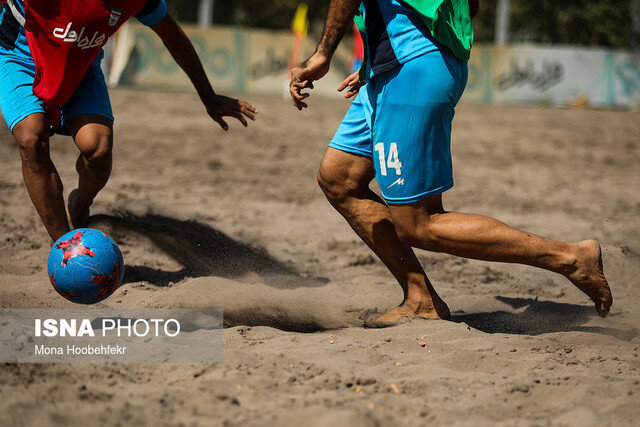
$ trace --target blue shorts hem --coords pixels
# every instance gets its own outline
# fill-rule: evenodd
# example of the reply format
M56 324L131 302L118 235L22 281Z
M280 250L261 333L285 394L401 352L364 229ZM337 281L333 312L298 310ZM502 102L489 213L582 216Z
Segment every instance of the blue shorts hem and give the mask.
M33 109L32 111L28 111L12 121L12 123L8 126L11 133L13 134L13 131L16 125L29 116L36 113L41 113L46 114L45 109ZM65 117L65 122L68 120L80 115L94 115L106 118L113 122L115 121L113 115L107 114L103 112L91 112L81 111L81 112L69 114L68 117Z
M449 184L436 188L437 189L427 191L414 196L398 198L387 198L382 191L382 194L384 199L387 204L395 205L399 205L408 204L420 201L427 197L435 195L441 194L453 188L453 181Z
M332 141L329 143L329 147L345 152L364 156L370 158L372 158L372 153L367 151L351 147L338 143L334 142L336 141Z
M14 129L16 125L29 116L33 114L40 113L45 113L45 110L42 108L34 108L31 110L26 111L28 112L23 113L12 121L12 122L8 124L9 129L12 134Z
M103 117L108 119L113 122L115 121L113 114L106 113L103 111L94 111L80 110L82 111L72 112L68 112L65 116L64 114L63 121L65 122L68 120L80 115L94 115Z

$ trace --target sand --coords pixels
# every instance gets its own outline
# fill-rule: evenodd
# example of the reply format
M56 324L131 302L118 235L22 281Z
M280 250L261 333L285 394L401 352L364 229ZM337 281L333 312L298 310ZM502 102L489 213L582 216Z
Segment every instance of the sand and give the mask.
M599 319L589 300L562 277L528 267L472 261L418 250L419 258L453 314L452 321L408 320L394 327L374 328L371 320L401 302L400 287L325 200L314 179L326 145L348 104L337 100L311 99L311 109L300 114L280 98L250 98L261 111L260 120L245 130L233 122L228 134L215 127L193 94L146 92L120 89L112 93L117 118L114 175L93 208L93 226L111 234L121 246L127 263L125 283L102 307L212 307L225 309L225 363L207 365L1 365L0 369L0 425L365 425L637 425L640 414L639 288L640 282L640 114L636 112L481 106L462 103L456 114L453 146L456 187L444 196L447 209L491 215L528 231L569 242L593 237L603 242L605 270L613 291L614 304L608 318ZM72 306L52 290L44 270L50 243L23 187L17 150L4 126L0 131L0 303L0 308ZM69 138L54 137L52 154L68 192L75 188L75 147Z

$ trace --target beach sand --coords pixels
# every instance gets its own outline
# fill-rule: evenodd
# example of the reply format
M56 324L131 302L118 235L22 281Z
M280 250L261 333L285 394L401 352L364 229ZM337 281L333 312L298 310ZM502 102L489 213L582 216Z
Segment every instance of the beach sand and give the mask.
M444 195L445 209L490 215L527 231L570 242L592 237L603 243L604 266L615 302L607 319L598 318L590 300L562 277L525 266L479 262L418 250L418 255L435 286L452 310L452 321L407 320L393 327L376 327L372 320L401 302L402 292L392 277L325 200L314 179L320 159L348 104L337 100L310 99L310 109L299 114L285 99L246 97L260 109L259 120L246 130L234 122L227 134L208 118L195 95L118 89L111 94L117 119L113 177L94 204L92 226L110 234L119 243L126 261L125 284L99 307L208 307L225 309L225 362L211 365L134 365L0 365L0 425L16 425L374 425L638 425L640 389L640 114L636 112L485 106L462 103L455 114L453 146L456 187ZM23 187L18 152L3 123L0 136L0 308L73 307L48 284L45 264L51 244ZM65 194L74 189L76 148L68 137L54 137L51 153L65 184Z

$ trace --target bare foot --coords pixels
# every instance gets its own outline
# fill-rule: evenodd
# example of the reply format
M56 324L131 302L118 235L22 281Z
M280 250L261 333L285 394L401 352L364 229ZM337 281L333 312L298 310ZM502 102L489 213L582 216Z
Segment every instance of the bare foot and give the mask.
M68 210L72 227L75 229L82 228L87 228L89 221L90 212L88 208L86 210L80 211L77 208L78 189L74 189L70 194L68 198Z
M451 316L448 306L440 299L433 302L432 301L416 303L412 303L409 301L405 301L399 306L378 318L377 321L382 322L394 322L403 317L419 317L427 319L440 319L449 320Z
M567 278L579 289L592 299L599 315L604 318L608 314L613 301L611 291L603 272L603 267L600 244L596 241L592 240L586 240L578 243L578 254L574 271L567 275Z

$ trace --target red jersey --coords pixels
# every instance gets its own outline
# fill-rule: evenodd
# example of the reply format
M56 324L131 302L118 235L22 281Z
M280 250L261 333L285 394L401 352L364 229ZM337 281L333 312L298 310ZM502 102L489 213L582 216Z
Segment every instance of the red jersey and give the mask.
M34 94L43 100L48 111L64 105L70 98L94 60L111 35L115 33L123 23L140 11L147 0L24 0L26 35L30 51L35 63L35 79L33 87Z

